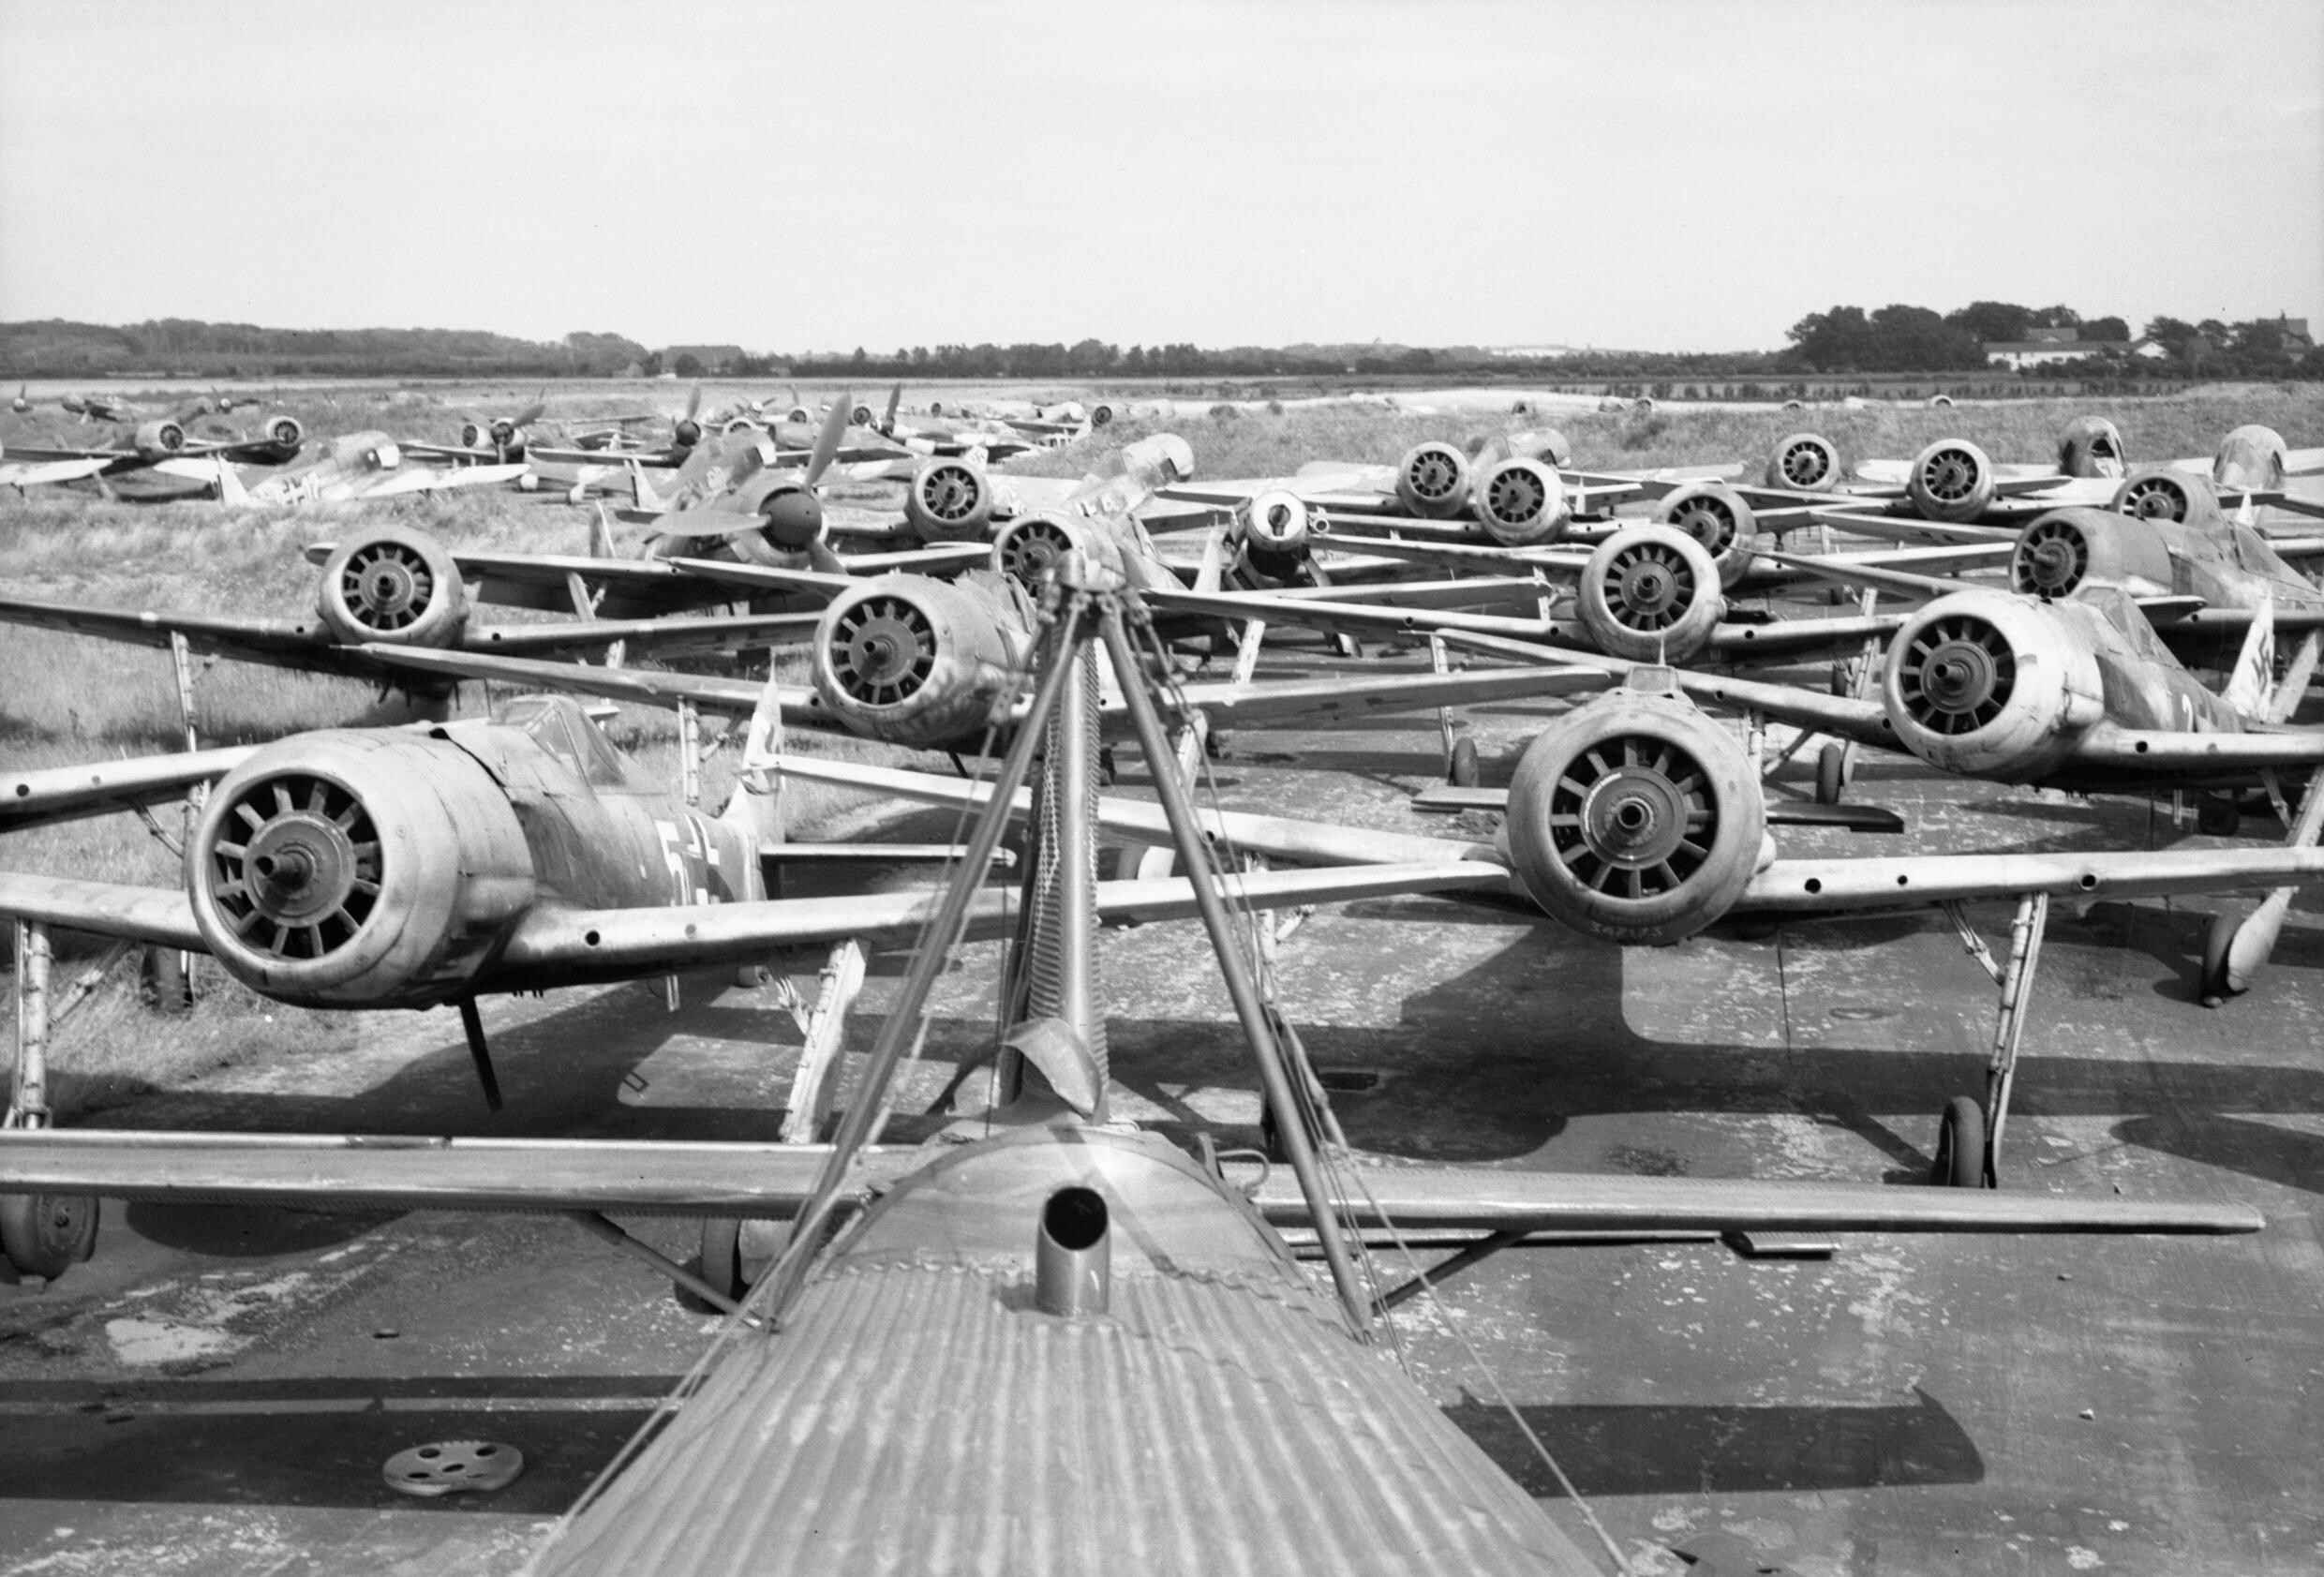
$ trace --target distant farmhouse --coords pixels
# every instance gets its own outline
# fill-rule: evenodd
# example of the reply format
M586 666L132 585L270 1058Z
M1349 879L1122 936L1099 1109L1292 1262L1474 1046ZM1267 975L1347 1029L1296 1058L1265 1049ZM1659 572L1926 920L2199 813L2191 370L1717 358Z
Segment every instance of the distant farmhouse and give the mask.
M2100 354L2143 353L2130 340L2082 340L2078 327L2033 328L2027 340L1984 343L1988 364L2005 365L2014 370L2070 361Z

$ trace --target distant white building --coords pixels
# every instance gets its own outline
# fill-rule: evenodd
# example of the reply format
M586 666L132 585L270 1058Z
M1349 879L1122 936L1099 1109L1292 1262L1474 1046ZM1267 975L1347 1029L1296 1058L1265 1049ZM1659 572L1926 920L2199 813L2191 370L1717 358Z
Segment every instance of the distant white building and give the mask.
M1989 364L2002 364L2019 371L2027 367L2069 362L2108 352L2119 354L2130 353L2134 348L2131 340L2082 340L2076 326L2032 328L2028 340L2006 342L1985 342L1984 349Z

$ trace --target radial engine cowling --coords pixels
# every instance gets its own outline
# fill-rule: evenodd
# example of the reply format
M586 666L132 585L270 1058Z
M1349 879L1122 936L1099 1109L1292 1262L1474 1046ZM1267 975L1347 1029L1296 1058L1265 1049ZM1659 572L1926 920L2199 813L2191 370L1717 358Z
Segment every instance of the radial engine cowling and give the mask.
M1793 491L1824 492L1834 490L1840 477L1840 458L1836 446L1829 439L1811 432L1799 432L1779 440L1770 450L1764 478L1767 487Z
M138 454L148 458L161 458L182 452L186 441L185 430L176 421L159 420L142 424L135 431L133 441Z
M1923 518L1952 523L1965 523L1974 520L1991 505L1996 493L1996 472L1992 462L1979 447L1963 439L1943 439L1927 447L1914 459L1908 474L1907 496Z
M454 557L426 534L409 528L388 528L369 531L342 543L322 564L317 609L332 633L344 642L440 647L455 643L469 615L465 588Z
M2108 419L2084 415L2070 421L2062 432L2058 448L2058 470L2063 475L2080 478L2121 478L2128 469L2126 451L2119 429Z
M186 875L194 918L213 957L243 984L292 1004L334 1007L427 1006L454 999L490 964L510 930L537 896L532 856L508 798L476 759L450 742L402 731L335 731L293 736L261 750L217 784L186 848Z
M1456 446L1438 440L1418 444L1402 457L1396 469L1395 490L1400 500L1414 515L1438 519L1451 518L1460 513L1469 502L1470 468L1467 456Z
M1571 520L1571 510L1558 471L1534 458L1513 457L1498 461L1478 475L1473 485L1472 511L1486 535L1502 545L1513 547L1543 544L1557 540Z
M961 457L931 457L916 468L907 488L904 504L906 523L924 543L978 540L987 534L994 511L994 488L983 469Z
M1080 553L1102 573L1118 577L1122 573L1121 554L1115 542L1093 522L1055 513L1036 513L1012 520L995 534L990 568L1027 592L1038 595L1059 561L1070 554Z
M295 417L286 414L278 414L264 423L264 430L268 439L283 448L295 451L303 444L304 433L303 425Z
M951 584L916 576L889 575L842 593L827 609L815 639L812 679L821 700L851 732L916 749L953 749L976 742L1016 692L1031 619L1020 592L1006 582L977 574Z
M465 449L482 450L489 446L491 435L486 424L474 421L469 421L462 424L458 433L459 446Z
M2165 467L2143 468L2124 480L2114 494L2109 505L2114 511L2141 519L2168 521L2201 527L2219 524L2221 515L2216 495L2210 481L2198 475Z
M2168 595L2173 590L2177 568L2166 542L2150 523L2113 511L2078 506L2050 512L2031 522L2021 534L2010 560L2010 585L2020 593L2051 599L2065 597L2087 582L2123 587L2134 595Z
M1599 545L1586 564L1579 580L1579 615L1596 645L1609 655L1637 662L1684 663L1701 652L1725 611L1717 565L1691 537L1665 526L1645 526L1622 529Z
M1503 833L1514 869L1528 894L1548 915L1578 931L1624 945L1662 945L1680 941L1715 922L1736 903L1755 870L1770 859L1762 794L1743 751L1727 732L1676 695L1627 689L1569 712L1532 740L1520 761L1510 790Z
M1722 588L1733 588L1750 560L1750 549L1757 534L1755 514L1743 496L1723 483L1706 482L1685 485L1665 496L1653 510L1652 520L1685 533L1704 548L1717 567Z
M1244 558L1270 573L1294 565L1308 557L1315 533L1315 521L1305 502L1287 490L1270 489L1255 494L1235 510L1234 524L1240 547Z
M2227 434L2214 458L2211 478L2221 487L2266 490L2280 488L2286 477L2287 448L2283 438L2273 430L2261 424L2245 424Z
M2102 677L2094 656L2040 606L1999 591L1977 589L1950 594L1929 604L1892 637L1884 683L1884 706L1900 745L1943 770L2019 782L2040 777L2066 759L2078 738L2105 716Z

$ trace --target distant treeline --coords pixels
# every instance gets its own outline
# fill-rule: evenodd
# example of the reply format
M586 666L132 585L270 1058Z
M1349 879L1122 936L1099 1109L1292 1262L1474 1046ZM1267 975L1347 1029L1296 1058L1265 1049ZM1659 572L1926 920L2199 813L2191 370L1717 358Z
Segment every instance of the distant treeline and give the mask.
M245 379L289 376L523 378L650 376L757 378L793 376L863 379L1444 379L1572 382L1635 379L1658 384L1844 376L1979 372L2018 377L1988 364L1988 343L2028 341L2041 330L2078 329L2084 360L2024 374L2109 381L2201 378L2324 379L2324 355L2298 334L2299 322L2152 320L2137 342L2121 317L2083 317L2072 308L1979 301L1951 313L1899 304L1870 310L1847 305L1806 316L1787 332L1787 350L1675 353L1595 349L1523 356L1475 347L1419 348L1378 343L1207 349L1185 343L1123 348L1104 341L920 346L882 352L753 353L728 347L651 349L618 334L573 333L555 342L534 342L480 331L432 329L290 330L171 319L118 327L54 320L0 324L0 378L159 375Z
M605 377L646 367L652 356L644 346L617 335L574 333L555 343L533 342L482 331L439 329L298 330L167 319L120 327L50 320L0 323L0 377L26 378L77 375L162 374L235 379L295 376Z
M1848 305L1808 315L1786 331L1790 346L1774 359L1779 371L1827 374L1919 372L1980 369L1988 365L1988 344L2028 342L2046 330L2077 330L2072 349L2087 346L2078 376L2183 379L2190 377L2324 378L2324 354L2297 335L2304 324L2281 319L2228 323L2211 319L2193 323L2164 316L2150 320L2135 341L2122 317L2084 317L2067 305L2031 308L2011 303L1978 301L1948 314L1898 303L1872 311ZM2148 347L2148 355L2133 353L2132 346Z

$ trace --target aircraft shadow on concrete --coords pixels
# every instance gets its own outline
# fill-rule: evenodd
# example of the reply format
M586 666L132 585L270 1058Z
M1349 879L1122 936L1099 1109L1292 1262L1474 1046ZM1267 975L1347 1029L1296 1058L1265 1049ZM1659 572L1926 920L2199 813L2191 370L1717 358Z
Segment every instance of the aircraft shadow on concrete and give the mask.
M1974 1483L1986 1477L1984 1460L1956 1418L1917 1387L1910 1404L1862 1406L1668 1406L1520 1405L1522 1417L1584 1495L1746 1494ZM1539 1499L1564 1494L1509 1414L1492 1403L1467 1397L1442 1411L1515 1481Z
M0 1444L0 1498L360 1508L386 1510L555 1515L568 1508L676 1383L678 1376L615 1375L274 1380L39 1381L0 1383L0 1400L11 1412ZM395 1452L430 1441L475 1438L504 1440L526 1453L523 1475L502 1491L420 1501L387 1487L380 1467Z
M1463 972L1404 998L1396 1025L1303 1022L1302 1034L1353 1144L1370 1152L1439 1161L1500 1161L1530 1155L1578 1118L1633 1113L1793 1112L1859 1135L1892 1161L1891 1183L1925 1180L1930 1158L1878 1114L1938 1112L1950 1096L1984 1087L1983 1033L1929 1051L1824 1040L1790 1045L1666 1042L1633 1031L1626 1015L1624 953L1540 925ZM486 1020L508 1108L486 1112L462 1040L447 1014L439 1042L360 1093L161 1091L97 1117L96 1125L295 1132L763 1140L773 1138L788 1092L798 1030L769 995L725 990L730 973L707 969L683 976L680 1012L669 1013L657 988L596 990L516 1024ZM2221 1116L2324 1113L2324 1067L2228 1064L2193 1057L2130 1063L2044 1050L2045 997L2039 990L2017 1091L2017 1110L2027 1116L2120 1118L2122 1139L2296 1188L2324 1194L2324 1141L2268 1127L2248 1153ZM1114 1015L1108 1022L1113 1079L1188 1129L1212 1128L1240 1143L1248 1136L1199 1117L1185 1096L1199 1087L1254 1093L1258 1083L1222 995L1215 1019ZM2044 980L2076 997L2190 992L2200 915L2099 904L2080 922L2062 912L2052 940L2089 939L2101 950L2060 945L2046 955ZM991 1020L973 1002L953 1002L932 1014L922 1075L931 1079L990 1045ZM1928 927L1925 918L1786 927L1781 945L1801 951L1876 945ZM1430 928L1507 924L1487 911L1424 899L1348 905L1347 915L1369 919L1419 917ZM198 1213L154 1218L164 1241L231 1254L237 1227ZM2287 968L2272 972L2263 993L2324 964L2324 933L2286 932ZM681 1036L728 1043L699 1069L651 1060ZM847 1049L869 1050L879 1026L876 994L848 1026ZM2124 941L2172 972L2151 988L2120 963ZM914 1116L908 1101L888 1137L908 1143L942 1119ZM252 1232L248 1253L274 1238L324 1229L290 1220ZM907 956L899 948L872 956L872 977L893 976ZM1297 1021L1303 1004L1294 958L1286 1004ZM620 1092L649 1073L653 1090L633 1102ZM1852 1016L1833 1013L1820 1032L1843 1035Z

